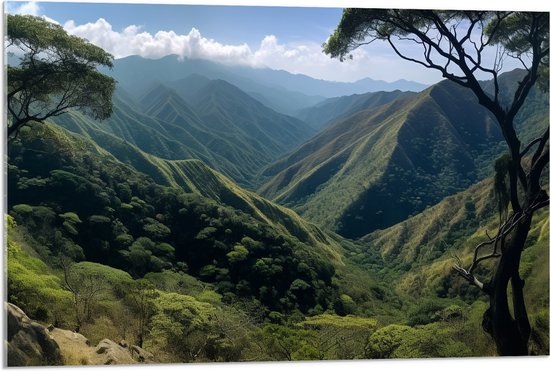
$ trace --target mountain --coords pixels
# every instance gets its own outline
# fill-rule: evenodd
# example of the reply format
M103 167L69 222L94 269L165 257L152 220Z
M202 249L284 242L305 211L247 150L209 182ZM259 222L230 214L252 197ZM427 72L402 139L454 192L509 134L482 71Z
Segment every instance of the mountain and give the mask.
M174 82L174 86L192 102L188 102L173 89L159 83L153 85L136 101L122 88L117 90L114 97L114 111L112 116L104 121L95 121L74 110L55 119L55 122L72 131L90 136L93 140L100 140L101 131L115 135L135 145L146 152L167 159L198 159L217 169L243 185L251 188L255 186L255 177L262 168L296 147L312 136L314 131L305 123L295 118L278 113L265 106L231 84L219 80L213 81L203 79L201 84L194 84L189 79Z
M304 108L297 113L296 117L307 123L311 126L319 130L325 127L332 121L340 117L343 117L362 110L383 105L393 100L415 94L412 92L403 92L399 90L388 92L384 91L331 98L325 100L310 107Z
M177 56L173 55L154 60L136 56L132 56L115 60L113 70L105 69L104 73L112 75L125 90L132 92L135 99L140 97L155 84L159 83L169 86L178 81L194 75L202 76L211 80L222 79L234 85L272 109L285 114L292 114L300 109L316 103L326 98L318 94L308 95L298 91L292 91L281 85L267 84L260 80L256 80L249 75L255 70L251 68L240 70L235 67L204 60L186 59L181 61Z
M173 55L154 60L133 56L115 60L114 70L104 70L104 72L112 75L124 89L139 94L150 87L154 83L160 83L165 84L182 79L191 75L201 75L209 79L222 79L236 86L264 104L282 113L293 114L302 109L313 105L328 97L356 94L361 94L367 92L400 90L420 91L427 86L413 82L401 80L392 83L366 78L353 83L338 82L315 79L305 75L297 74L292 74L286 71L234 65L226 65L206 60L190 59L181 60L177 56Z
M326 228L333 230L346 237L357 238L378 229L384 229L416 214L447 196L462 190L490 174L493 160L504 148L500 132L493 117L481 106L471 91L444 80L416 95L399 99L382 106L361 111L336 121L293 153L267 168L263 175L273 177L258 190L261 194L293 208L306 218ZM522 121L536 119L539 128L548 122L548 95L536 93L531 94L529 107L539 107L534 111L523 110ZM518 74L512 73L501 77L514 81ZM518 128L524 127L524 123L517 121Z
M248 76L267 85L280 86L284 87L289 90L312 96L319 95L327 97L334 97L346 95L358 94L368 92L401 90L406 91L420 91L427 87L426 85L411 81L401 79L394 82L388 82L381 80L376 80L369 78L365 78L352 82L339 82L316 79L303 74L293 74L283 70L274 70L267 68L252 68L244 66L236 66L232 69L238 73Z

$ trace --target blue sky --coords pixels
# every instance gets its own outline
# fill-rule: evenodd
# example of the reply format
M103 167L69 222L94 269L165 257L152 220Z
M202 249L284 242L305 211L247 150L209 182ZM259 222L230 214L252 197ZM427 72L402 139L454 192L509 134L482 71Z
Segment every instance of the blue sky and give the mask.
M387 44L380 41L354 51L354 58L343 63L322 53L322 44L338 24L342 10L338 8L290 7L226 6L111 3L85 2L18 2L8 1L7 11L12 13L41 15L62 25L69 33L85 38L107 50L117 58L133 55L140 55L147 58L159 58L173 53L183 57L209 59L222 63L247 65L259 68L264 67L287 70L292 73L301 73L320 79L340 81L354 81L367 77L389 81L404 79L430 84L442 80L439 73L398 58ZM415 46L405 50L413 54L419 52ZM292 1L281 0L287 5ZM331 6L338 2L330 1Z
M214 39L225 44L237 44L245 42L254 47L258 47L263 36L273 34L282 42L314 41L321 43L328 37L339 20L342 12L341 8L265 7L222 6L159 4L121 4L75 3L44 2L38 3L42 13L62 24L72 19L78 24L93 22L100 18L107 19L114 29L119 31L131 24L140 25L142 30L153 34L160 30L172 30L179 34L187 34L192 27L198 28L203 36Z

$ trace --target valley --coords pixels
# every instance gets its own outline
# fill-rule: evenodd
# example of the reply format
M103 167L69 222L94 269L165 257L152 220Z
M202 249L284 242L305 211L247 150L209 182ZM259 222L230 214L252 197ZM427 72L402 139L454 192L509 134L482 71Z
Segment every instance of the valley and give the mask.
M76 105L46 119L21 126L7 142L7 302L23 333L36 320L35 332L59 345L41 344L33 355L26 354L24 336L9 334L8 366L315 360L397 358L482 357L499 355L501 350L484 328L491 313L489 295L459 273L457 267L477 268L475 278L492 291L504 245L512 237L496 238L511 224L510 230L527 220L527 212L514 214L517 200L510 199L511 185L525 185L519 196L538 186L542 195L549 193L548 166L538 167L534 160L548 149L549 89L533 87L520 106L512 126L515 138L503 131L499 118L481 105L477 93L447 78L430 85L402 79L392 82L366 78L351 82L328 81L278 69L218 63L210 60L169 55L154 59L131 54L97 69L113 82L111 113L101 120ZM547 205L530 214L518 271L530 320L529 355L549 355L548 317L549 217ZM521 69L512 69L499 74L497 80L479 81L479 90L490 92L493 86L499 86L499 100L509 113L518 97L516 87L529 76ZM513 173L507 147L517 139L526 173ZM470 265L484 247L490 256L480 264ZM533 185L525 179L539 170L540 184ZM21 71L27 66L10 63L10 70Z

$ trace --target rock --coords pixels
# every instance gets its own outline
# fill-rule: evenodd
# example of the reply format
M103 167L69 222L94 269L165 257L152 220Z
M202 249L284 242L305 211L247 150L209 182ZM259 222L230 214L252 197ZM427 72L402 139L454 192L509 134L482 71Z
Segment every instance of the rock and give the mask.
M124 348L110 339L102 339L98 344L95 349L96 349L96 353L104 356L104 360L103 364L128 364L135 363L127 349Z
M61 365L62 361L59 347L49 334L45 327L33 321L18 307L10 303L6 303L7 315L8 315L7 322L8 332L7 336L8 346L8 366L32 366Z
M127 342L124 339L120 341L119 344L121 347L125 348L129 347L128 346Z
M130 348L130 352L132 355L138 362L143 363L148 363L152 362L154 357L153 354L136 345L131 345Z
M50 324L47 328L48 331L50 332L54 330L55 328L56 327L52 324Z
M98 364L102 364L102 356L95 354L95 347L90 347L90 341L84 336L71 330L67 330L56 328L50 332L50 334L60 347L61 354L65 365L77 365Z

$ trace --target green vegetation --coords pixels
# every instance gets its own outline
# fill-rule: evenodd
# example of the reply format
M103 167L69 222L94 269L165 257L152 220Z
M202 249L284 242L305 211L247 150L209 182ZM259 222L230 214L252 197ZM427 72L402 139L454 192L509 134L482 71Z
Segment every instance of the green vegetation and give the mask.
M98 72L96 67L103 66L112 67L112 56L100 48L78 37L68 35L62 26L47 21L39 17L7 14L7 44L22 54L17 65L8 65L7 108L9 121L7 128L8 138L13 138L24 127L29 126L34 122L43 122L48 118L58 116L70 109L77 109L96 119L104 119L112 113L111 99L115 85L115 80Z
M493 159L505 149L495 120L478 103L474 95L448 81L443 81L414 96L395 101L377 108L367 109L337 120L328 128L285 158L267 168L264 175L273 177L259 189L259 193L294 209L307 219L349 238L358 238L378 229L384 229L417 214L423 210L485 178L492 170ZM518 118L518 131L528 143L548 122L548 95L534 90ZM504 86L522 78L520 70L501 75L500 81Z
M331 278L334 272L335 259L339 254L332 240L291 212L251 195L205 167L200 167L202 185L189 183L189 188L202 189L201 193L186 193L180 189L160 186L145 176L107 156L90 142L70 135L58 128L44 126L41 130L21 133L21 140L10 147L10 195L9 206L16 221L26 226L30 234L43 244L44 256L66 256L74 260L87 260L109 265L129 272L135 277L141 277L147 273L168 270L185 271L213 283L226 302L234 300L235 295L242 297L256 297L271 310L287 313L298 308L305 312L318 305L326 309L332 301ZM207 196L213 192L227 199L225 203ZM211 193L206 181L215 182ZM64 156L65 150L74 156Z
M471 265L464 267L460 261L452 267L456 272L490 298L490 305L484 316L484 329L494 340L499 354L508 356L527 355L531 328L524 296L524 282L519 273L521 258L536 210L548 208L549 198L547 191L541 188L542 172L548 168L549 158L548 146L549 136L548 119L540 129L534 141L521 144L515 124L532 88L539 86L543 92L548 92L549 24L547 15L535 12L454 11L424 10L381 10L348 8L344 10L339 25L324 45L324 52L343 61L356 47L380 40L389 43L400 58L417 63L427 68L436 70L451 83L465 88L476 97L479 106L494 118L505 141L508 158L505 167L507 190L503 188L502 167L497 165L497 194L499 205L499 228L494 236L487 235L487 239L476 246ZM500 75L502 63L495 63L487 69L484 49L488 46L497 46L496 61L512 55L523 64L522 74L507 97L501 98ZM498 263L488 281L480 281L474 271L483 260L495 259ZM395 45L396 40L407 40L424 53L412 57L406 47ZM492 86L482 86L478 74L481 70L493 79ZM457 31L462 22L469 24L463 31ZM473 33L479 33L479 42L471 40ZM492 252L482 251L484 246L493 245ZM467 150L467 146L460 146L459 152ZM446 163L457 158L444 159ZM512 211L506 210L509 202Z
M110 118L101 122L92 120L79 112L73 111L66 115L56 118L55 122L71 131L87 136L118 157L128 155L120 152L123 148L113 148L113 136L125 143L129 143L149 154L165 159L175 160L186 159L198 159L228 176L241 185L250 188L255 187L259 181L255 178L262 168L303 142L313 134L313 129L298 119L278 113L266 107L239 89L225 82L219 81L209 81L204 87L197 86L198 91L192 91L192 86L185 85L185 91L194 98L187 103L175 90L159 84L151 89L141 91L142 99L137 101L120 89L115 92L113 100L113 113Z
M388 92L384 91L331 98L324 100L315 105L306 108L299 111L296 116L311 126L320 130L326 127L336 121L360 111L381 106L386 104L394 100L412 96L415 94L411 92L403 92L399 90Z
M494 119L480 108L473 94L444 80L419 94L377 93L332 99L301 113L313 119L336 119L331 126L285 158L265 168L268 163L300 144L312 131L301 122L272 111L227 82L198 76L151 86L138 103L121 89L116 92L113 116L103 124L73 110L43 125L21 129L8 145L8 208L7 223L8 300L23 309L35 321L83 333L94 345L106 338L142 347L154 354L155 362L256 361L493 356L502 351L482 328L490 314L489 300L473 285L467 286L452 267L472 260L473 247L498 233L509 208L511 156L498 157L504 147ZM517 275L521 280L532 331L526 349L532 355L549 354L548 317L548 209L532 215ZM534 140L548 122L548 94L533 91L517 114L517 132L522 141ZM525 74L514 70L499 77L503 102L512 102L516 84ZM233 183L232 177L251 187L272 176L260 191L325 227L324 231L294 212ZM476 278L488 283L498 261L487 259L476 266ZM542 192L548 192L548 170L542 171ZM71 353L66 362L84 362L87 358ZM482 82L482 87L489 90L493 82ZM158 63L169 67L169 59ZM347 240L333 231L355 239Z

